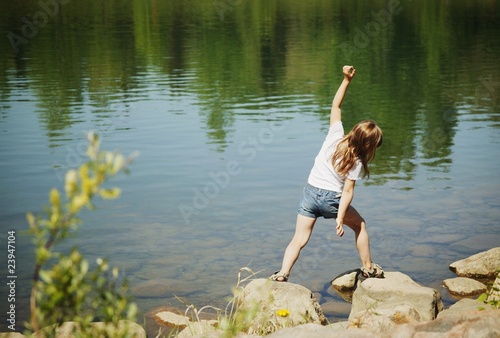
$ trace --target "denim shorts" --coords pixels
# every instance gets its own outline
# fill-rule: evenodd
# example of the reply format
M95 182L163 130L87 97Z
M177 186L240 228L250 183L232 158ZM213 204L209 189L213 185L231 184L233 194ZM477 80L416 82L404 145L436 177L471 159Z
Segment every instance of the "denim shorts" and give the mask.
M317 218L321 216L327 219L337 217L341 193L323 189L317 188L309 184L304 187L302 197L299 204L298 213L301 215L312 218Z

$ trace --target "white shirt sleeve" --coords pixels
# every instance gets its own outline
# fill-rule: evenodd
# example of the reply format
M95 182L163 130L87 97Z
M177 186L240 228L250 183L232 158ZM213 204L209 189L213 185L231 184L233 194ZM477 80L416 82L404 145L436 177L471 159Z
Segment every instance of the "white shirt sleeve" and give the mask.
M350 170L346 176L348 179L356 181L362 178L362 171L363 167L361 161L359 160L357 160L356 165Z

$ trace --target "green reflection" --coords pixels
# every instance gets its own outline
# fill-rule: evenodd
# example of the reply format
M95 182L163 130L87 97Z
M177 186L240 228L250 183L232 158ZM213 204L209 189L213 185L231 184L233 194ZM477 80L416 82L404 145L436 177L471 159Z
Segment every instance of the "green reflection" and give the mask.
M12 84L17 76L26 77L38 101L37 114L54 146L58 143L52 140L79 121L83 109L90 109L97 120L111 118L115 113L112 103L144 98L152 82L173 96L189 93L198 97L200 118L205 125L208 142L215 145L214 151L223 152L229 143L236 119L248 117L234 107L249 105L252 116L268 114L269 105L277 103L272 97L287 98L305 96L313 96L317 117L325 121L333 92L338 84L340 66L353 63L360 73L345 106L348 127L363 118L374 118L382 126L386 140L374 164L372 185L394 178L412 179L416 156L424 159L422 163L440 170L447 170L457 124L457 105L467 105L497 126L499 69L496 65L499 54L498 10L494 2L444 1L372 1L369 6L363 1L234 0L198 1L110 0L70 1L59 7L51 7L53 0L5 2L0 5L1 32L5 38L0 43L0 88L2 116L6 115ZM13 49L10 32L25 40ZM27 25L37 20L40 26L30 33ZM269 104L260 106L253 103L259 98ZM302 105L290 99L289 105ZM49 7L49 13L41 3Z

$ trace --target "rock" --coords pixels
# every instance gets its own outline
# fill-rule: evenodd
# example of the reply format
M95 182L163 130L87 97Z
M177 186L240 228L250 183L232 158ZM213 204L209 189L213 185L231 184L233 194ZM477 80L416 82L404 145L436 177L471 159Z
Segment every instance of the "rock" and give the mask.
M448 290L451 295L461 297L473 297L486 292L487 288L484 284L476 280L464 277L453 278L444 280L443 284Z
M324 326L317 324L309 323L290 328L286 328L266 336L266 338L322 338L326 337L331 338L364 338L368 337L373 338L382 338L382 334L365 329L340 329L335 324Z
M369 309L359 312L349 320L349 327L368 328L382 332L389 332L394 329L395 326L403 324L422 322L420 315L413 305L405 304L399 304L389 308L380 308Z
M119 332L127 332L131 337L138 338L146 338L146 331L138 324L128 320L120 320L117 328L109 324L110 323L96 322L91 324L91 332L86 333L92 337L112 337L119 336ZM66 322L56 327L55 325L47 327L33 334L33 338L42 338L54 336L54 329L55 331L55 338L75 338L81 336L78 323L74 322Z
M188 317L170 312L163 312L156 315L165 323L168 323L168 326L174 326L174 332L179 331L181 332L176 337L194 337L198 335L202 335L204 336L208 334L216 333L217 329L213 327L219 323L215 320L205 320L193 321Z
M340 297L346 301L350 303L352 302L352 297L353 293L356 288L356 281L357 283L356 275L360 272L360 268L355 270L351 270L343 273L333 279L331 283L333 288Z
M18 332L9 332L1 333L0 331L0 338L22 338L26 337L26 336Z
M450 269L460 277L478 278L487 279L493 279L495 276L495 270L500 267L500 247L496 247L484 252L479 253L462 260L454 262L450 265Z
M500 317L500 310L496 309L494 310L476 311L465 313L460 313L447 316L429 322L404 325L397 327L390 335L391 338L422 337L451 338L481 338L500 337L500 325L497 324Z
M215 327L213 321L212 323L208 321L204 320L193 322L188 323L186 328L179 333L176 337L179 338L197 337L200 336L205 338L209 338L213 337L215 338L222 337L224 333L222 330L219 330Z
M349 322L347 321L341 321L343 322L338 322L331 324L328 325L329 328L333 330L347 330L349 327Z
M165 306L163 307L155 308L144 315L146 326L146 330L149 336L160 338L166 337L170 337L174 335L182 333L182 337L189 337L193 335L207 334L216 331L214 327L218 322L214 320L215 316L201 312L199 315L200 321L194 320L184 314L181 310L171 307Z
M158 314L169 312L181 316L185 315L181 310L176 308L167 306L163 306L151 310L144 314L145 329L147 333L148 337L168 337L177 332L179 332L187 326L183 326L179 328L172 323L166 322L161 319L162 315L158 316Z
M146 333L144 329L138 324L134 322L127 320L120 320L117 330L113 327L106 323L98 322L91 324L95 329L99 333L104 332L106 333L101 335L97 334L91 335L94 337L106 337L123 336L123 334L119 334L119 332L126 332L130 337L139 338L147 338Z
M450 316L454 316L458 314L463 314L472 313L481 309L482 308L493 309L493 307L486 304L477 300L468 298L465 298L452 305L447 309L444 310L438 314L437 318L441 318Z
M363 328L367 325L375 330L389 329L395 325L420 321L429 321L435 319L438 313L443 310L443 304L439 293L437 290L419 285L406 275L399 272L385 272L385 278L381 279L375 278L370 278L359 284L353 295L352 307L349 317L349 322L353 325L358 326L363 323Z
M239 305L236 316L250 317L248 334L252 334L256 333L263 334L271 333L282 327L288 327L295 326L306 323L312 323L326 325L327 320L323 313L321 308L310 290L298 284L273 282L266 279L255 279L248 284L238 296ZM277 314L278 310L287 310L283 317Z

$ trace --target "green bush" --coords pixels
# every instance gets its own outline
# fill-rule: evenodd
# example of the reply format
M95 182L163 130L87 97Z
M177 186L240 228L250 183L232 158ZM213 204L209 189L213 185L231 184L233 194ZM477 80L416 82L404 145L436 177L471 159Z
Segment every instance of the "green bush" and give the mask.
M120 188L103 188L104 183L110 178L123 171L127 173L127 165L131 162L131 158L126 159L122 154L101 151L98 135L90 133L87 154L89 161L80 166L77 170L70 170L65 177L65 201L61 197L61 193L55 188L50 191L50 204L47 208L45 218L28 213L27 217L36 247L36 262L30 301L31 318L27 326L29 330L36 331L43 329L44 336L55 336L55 327L67 321L75 322L78 328L75 334L84 337L95 336L116 337L127 337L126 327L120 326L118 321L125 319L135 321L137 314L137 307L127 294L127 281L119 279L118 268L111 269L106 261L98 258L95 270L91 270L89 263L75 247L68 253L54 252L54 246L76 231L80 222L78 215L83 208L94 209L92 201L95 196L107 199L116 199L120 194ZM109 324L98 329L90 324L95 321L101 321Z
M491 285L491 286L487 292L482 294L479 296L478 301L483 302L483 303L491 306L497 309L500 309L500 289L495 279ZM500 279L500 269L495 271L495 275L496 279Z

